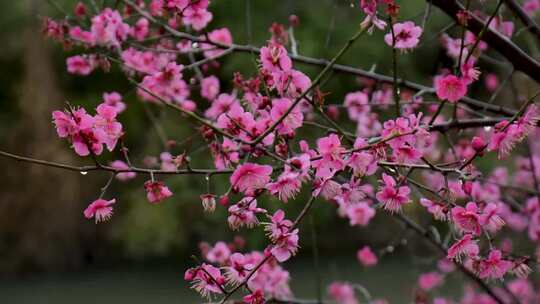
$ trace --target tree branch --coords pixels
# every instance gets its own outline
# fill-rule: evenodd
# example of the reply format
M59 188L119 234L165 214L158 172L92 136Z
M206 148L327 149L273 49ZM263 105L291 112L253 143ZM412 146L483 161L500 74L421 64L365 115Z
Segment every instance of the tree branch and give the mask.
M531 78L540 83L540 63L530 56L505 36L488 28L487 27L483 34L482 40L483 40L505 57L516 69L526 74ZM457 16L458 12L465 9L461 4L454 0L432 0L432 3L443 11L452 18L457 21ZM475 15L470 13L471 17L467 24L467 29L469 30L478 36L485 27L485 22Z
M67 170L84 173L84 172L95 171L107 171L115 173L124 173L131 172L148 174L167 175L205 175L226 174L230 174L234 171L231 170L196 169L174 170L171 171L167 170L157 170L146 168L131 167L127 169L119 169L109 166L102 165L98 166L97 165L89 166L77 166L61 163L37 159L18 155L10 153L4 151L0 151L0 155L9 158L22 162L30 163Z
M515 0L503 0L511 12L518 18L519 18L524 25L532 34L536 36L536 39L540 40L540 28L536 23L523 9L519 3Z

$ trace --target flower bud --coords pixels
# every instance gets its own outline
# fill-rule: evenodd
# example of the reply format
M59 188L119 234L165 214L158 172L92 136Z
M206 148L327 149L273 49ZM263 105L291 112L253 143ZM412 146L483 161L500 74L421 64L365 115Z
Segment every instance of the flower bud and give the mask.
M333 120L338 120L339 116L339 108L335 105L329 105L326 112L329 117Z
M472 189L473 183L470 181L465 181L462 185L462 190L468 195L470 195L472 193Z
M486 144L483 138L476 136L472 139L471 144L474 150L478 153L482 152L485 148Z
M78 17L84 17L82 16L86 15L86 7L84 3L80 2L79 1L75 7L75 15Z
M211 212L215 211L216 206L216 202L215 195L211 194L204 194L200 196L204 210L207 212Z
M225 206L227 206L229 203L229 197L226 195L222 195L219 199L219 201L220 205Z
M300 24L300 20L298 16L294 14L289 16L289 25L292 27L296 27Z

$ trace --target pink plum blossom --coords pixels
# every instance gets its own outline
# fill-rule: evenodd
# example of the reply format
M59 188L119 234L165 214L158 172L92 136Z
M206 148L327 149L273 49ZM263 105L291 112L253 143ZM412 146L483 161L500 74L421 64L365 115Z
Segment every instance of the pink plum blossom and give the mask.
M212 75L202 79L201 84L201 96L205 98L210 101L214 100L216 98L220 91L220 84L218 78Z
M216 29L212 31L207 34L208 40L213 43L216 43L222 45L230 45L233 43L233 39L231 33L229 29L225 27L225 28ZM224 51L221 47L217 47L212 44L206 43L202 43L201 48L205 50L204 55L208 58L217 56L221 55Z
M214 246L209 249L206 255L206 259L210 262L213 263L217 263L223 265L227 262L231 254L231 252L229 248L225 242L217 242Z
M322 158L319 160L313 161L313 167L316 168L316 176L319 177L326 178L338 171L343 169L345 164L342 154L345 150L345 149L341 144L339 137L335 134L330 134L329 136L318 139L317 144L317 148Z
M357 304L359 303L355 295L354 289L351 284L343 282L334 282L329 285L328 290L329 295L336 303L341 304Z
M239 202L229 207L228 212L229 212L228 221L229 225L231 229L236 230L244 226L251 228L254 226L259 224L259 220L257 218L257 213L260 213L266 210L257 207L257 200L252 197L245 197Z
M145 182L144 187L147 193L147 198L150 203L155 204L159 203L164 200L172 196L173 193L169 190L169 189L163 182L159 181L149 181Z
M144 18L140 18L131 29L130 34L132 36L136 39L140 41L144 40L147 36L149 33L149 23L148 19Z
M395 48L403 50L407 50L415 48L418 45L420 36L422 35L422 28L415 25L412 21L407 21L402 23L397 23L393 25L393 32L395 36ZM384 39L388 46L394 46L394 37L391 32L385 35Z
M424 290L430 290L442 284L444 280L443 276L440 273L436 272L429 272L427 273L421 274L418 280L418 285Z
M270 175L273 170L271 166L265 165L260 165L252 163L245 163L238 166L231 176L230 178L230 182L233 188L241 192L248 193L253 193L254 191L265 187L270 180Z
M107 92L103 93L103 103L114 108L117 113L121 113L122 112L126 109L126 105L122 100L122 96L117 92Z
M512 266L512 262L502 259L502 253L498 250L494 249L489 252L488 257L480 261L478 274L480 278L497 279L502 279L505 274L509 271Z
M458 206L451 209L452 220L458 229L466 233L471 233L475 235L480 235L482 229L480 219L480 212L476 203L474 202L467 203L465 208Z
M363 247L357 251L357 258L360 263L364 266L369 267L374 266L378 263L378 259L369 246L365 246Z
M113 209L112 205L116 203L116 200L114 199L108 201L100 198L92 202L84 211L84 216L88 219L94 217L96 223L106 221L111 218L113 213Z
M368 205L367 203L363 202L353 204L349 205L346 209L346 214L349 219L351 226L359 225L360 226L367 226L372 218L375 216L375 210Z
M299 107L295 107L288 114L280 123L277 128L279 135L294 135L294 130L302 126L303 121L304 117ZM271 117L273 121L278 121L288 110L292 106L292 101L287 98L282 98L278 99L274 99L272 102Z
M469 234L465 234L462 238L449 247L447 254L447 259L455 259L459 261L464 257L474 257L478 255L479 251L479 247L477 243L473 238L473 235Z
M263 68L270 72L285 71L289 71L292 67L292 62L287 53L287 51L282 45L275 43L270 43L269 45L261 48L260 53L260 58Z
M77 55L67 58L66 63L68 72L74 74L81 75L85 76L88 75L95 69L97 65L93 56Z
M380 187L380 191L376 193L376 197L382 204L385 209L392 212L400 211L402 206L410 202L409 196L410 192L410 188L406 186L398 186L395 180L389 175L383 173L382 178L384 184Z
M203 264L199 267L189 269L185 272L184 279L192 283L192 288L198 292L204 297L209 298L213 294L221 294L223 286L225 283L225 278L221 273L220 269L208 264Z
M467 91L467 85L464 80L455 76L450 74L446 76L440 76L436 77L435 82L435 87L436 93L439 99L443 100L447 100L453 103L457 102L466 95Z
M130 29L129 25L123 22L122 18L119 12L106 7L100 14L93 17L92 20L91 31L98 45L114 47L120 47L120 43L124 40L127 39Z
M225 276L229 282L236 286L238 284L242 283L247 277L250 273L254 266L247 257L242 254L238 253L232 253L229 258L229 266L224 267L225 271Z
M292 172L285 172L279 176L276 181L271 183L267 184L267 188L272 195L277 195L280 200L284 202L288 202L289 198L293 198L299 193L301 186L301 180L298 173Z
M126 172L117 173L115 177L119 180L123 182L130 180L136 177L136 172L130 171ZM119 170L128 170L130 169L128 165L124 161L118 160L116 160L112 162L111 161L110 166L113 168Z
M298 228L293 230L282 234L276 239L274 244L272 245L270 250L271 254L275 257L277 261L282 262L287 261L290 257L295 255L298 250L298 243L299 239L298 232Z
M356 92L348 93L345 97L344 105L347 109L348 113L350 119L357 122L359 118L363 116L361 115L370 111L369 98L367 94L363 92L359 91L360 92Z
M523 4L523 8L526 12L528 15L532 16L536 14L536 13L540 8L540 1L538 0L525 0Z

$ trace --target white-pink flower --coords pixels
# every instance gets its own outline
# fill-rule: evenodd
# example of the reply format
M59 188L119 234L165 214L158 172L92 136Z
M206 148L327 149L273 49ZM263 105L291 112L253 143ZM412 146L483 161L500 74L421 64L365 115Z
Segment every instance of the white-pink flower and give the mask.
M401 23L397 23L393 25L393 29L394 37L391 32L386 34L384 38L385 42L390 46L395 46L395 48L405 50L413 49L418 45L420 36L422 35L422 29L420 26L416 26L412 21L408 21Z

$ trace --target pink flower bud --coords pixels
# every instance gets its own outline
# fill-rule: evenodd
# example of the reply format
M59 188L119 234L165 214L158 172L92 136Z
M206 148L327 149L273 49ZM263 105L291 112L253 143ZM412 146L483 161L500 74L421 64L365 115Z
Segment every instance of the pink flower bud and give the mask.
M84 17L82 16L86 15L86 7L84 3L80 2L78 2L76 6L74 11L76 16L79 17Z
M335 105L330 105L327 109L327 115L333 120L338 120L339 116L339 108Z
M223 206L227 206L229 203L229 197L226 195L222 195L219 199L219 203Z
M472 139L471 144L474 150L478 153L482 152L485 148L486 144L483 138L476 136Z
M289 18L289 25L292 27L296 27L300 24L300 20L298 16L296 15L290 15Z
M467 181L463 183L462 188L464 192L468 195L470 195L472 191L472 189L473 183L471 181Z

